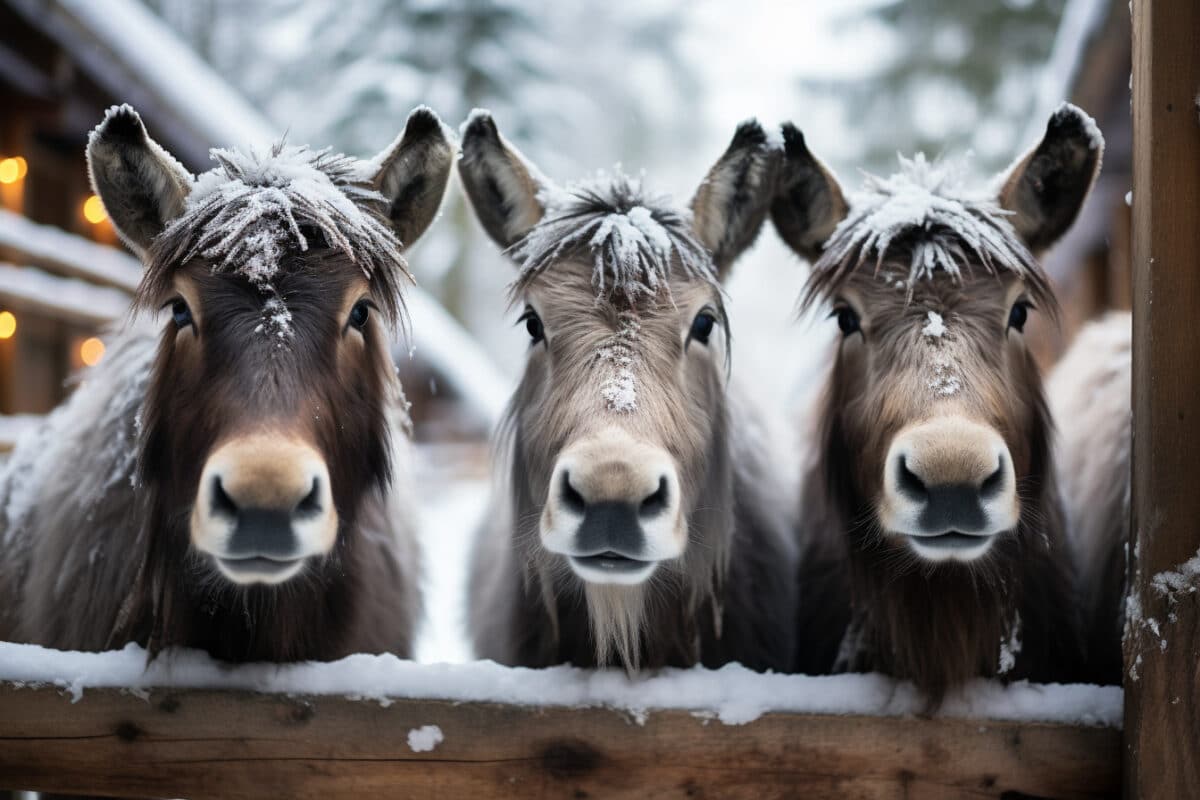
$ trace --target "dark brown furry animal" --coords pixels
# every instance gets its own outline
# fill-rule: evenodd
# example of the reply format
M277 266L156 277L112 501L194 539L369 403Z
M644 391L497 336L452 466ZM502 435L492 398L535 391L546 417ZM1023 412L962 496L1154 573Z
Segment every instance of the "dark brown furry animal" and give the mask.
M91 179L118 230L147 266L135 303L143 318L116 337L103 364L87 372L75 394L16 450L0 483L0 638L91 651L138 641L153 654L170 645L196 647L229 661L334 659L356 651L410 653L419 603L417 553L405 467L407 415L388 349L388 328L400 321L401 287L410 278L401 252L435 218L454 152L436 116L425 108L414 111L398 140L371 163L282 144L265 154L214 150L217 168L195 179L148 136L137 113L127 106L111 109L89 141Z
M755 669L785 669L791 661L794 548L780 499L784 496L758 416L727 379L728 329L720 285L734 259L752 242L766 216L779 155L756 122L743 125L694 198L691 215L622 176L565 189L556 188L500 137L490 116L477 113L465 126L459 172L482 225L521 267L511 298L522 305L531 342L528 361L500 437L502 470L471 566L470 626L478 655L508 664L538 666L568 662L582 666L617 664L629 669L739 662Z
M1057 428L1056 463L1069 537L1079 573L1087 650L1087 680L1098 683L1118 684L1122 682L1122 634L1125 624L1126 575L1129 560L1132 427L1132 325L1130 313L1114 312L1082 328L1047 380L1047 397Z
M802 672L879 671L915 682L936 705L947 690L975 676L1060 681L1081 678L1080 611L1056 487L1051 444L1052 427L1036 365L1022 338L1034 306L1054 314L1054 298L1034 253L1055 241L1071 224L1099 169L1103 144L1088 116L1066 104L1050 118L1045 138L1005 175L997 196L961 192L946 165L905 160L901 173L889 179L872 178L850 207L832 174L810 154L799 131L785 125L786 157L772 219L781 235L797 252L815 262L804 302L829 301L842 334L816 417L801 494L801 563L797 667Z

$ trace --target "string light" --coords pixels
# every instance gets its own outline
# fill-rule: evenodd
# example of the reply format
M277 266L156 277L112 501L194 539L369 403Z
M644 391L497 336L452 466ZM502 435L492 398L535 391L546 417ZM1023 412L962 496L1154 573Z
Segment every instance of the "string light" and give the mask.
M0 160L0 184L13 184L23 179L27 172L27 163L24 157L11 157Z
M100 198L96 195L92 195L88 197L83 206L83 213L86 220L91 223L96 224L103 222L107 217L107 213Z
M79 352L81 361L87 366L93 366L99 363L103 357L105 352L105 345L98 337L91 337L86 339L81 343Z
M10 338L15 334L17 327L17 321L15 315L8 311L0 312L0 340L5 340Z

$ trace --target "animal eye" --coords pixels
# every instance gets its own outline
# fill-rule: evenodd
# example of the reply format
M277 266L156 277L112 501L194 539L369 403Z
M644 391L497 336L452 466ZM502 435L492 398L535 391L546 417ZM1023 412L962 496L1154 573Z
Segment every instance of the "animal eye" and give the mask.
M366 326L370 316L370 305L368 301L364 300L359 300L353 307L350 313L349 320L349 325L361 332Z
M717 323L717 319L711 311L703 310L694 318L689 335L689 339L697 341L704 345L708 344L711 335Z
M1027 321L1029 310L1034 307L1030 302L1023 300L1015 303L1010 312L1008 323L1008 327L1015 329L1019 332L1023 332L1024 327Z
M530 337L532 344L537 344L545 340L545 333L543 324L536 312L531 307L527 307L519 322L524 322L527 331Z
M860 321L856 312L850 306L838 306L831 315L836 316L838 326L845 338L852 334L861 330Z
M190 310L186 302L182 298L178 298L171 302L172 319L177 328L181 330L194 324L193 318Z

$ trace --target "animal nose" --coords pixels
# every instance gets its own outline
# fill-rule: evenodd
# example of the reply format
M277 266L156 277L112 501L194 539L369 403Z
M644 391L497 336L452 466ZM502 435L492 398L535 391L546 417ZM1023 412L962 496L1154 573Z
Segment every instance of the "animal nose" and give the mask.
M594 499L591 503L584 494L572 484L570 470L564 469L561 474L563 506L583 518L576 532L577 547L584 554L600 554L611 553L627 558L638 559L645 549L645 536L641 521L660 515L666 509L670 498L669 480L665 474L660 476L658 484L653 491L631 501L623 499Z
M279 582L294 573L305 558L330 552L336 538L337 516L333 502L329 474L323 459L311 445L284 437L264 435L242 436L223 444L206 460L191 520L192 545L214 558L221 572L238 582Z
M230 556L247 558L260 557L289 560L297 550L296 536L293 529L293 521L318 516L323 508L320 476L313 474L306 493L292 501L286 489L276 493L282 501L277 504L261 505L256 503L252 492L248 502L241 503L226 489L221 476L216 474L212 479L211 511L214 516L226 516L234 522L233 532L228 541L226 551ZM297 483L298 488L290 494L299 495L304 486ZM303 476L294 474L285 477L294 478Z
M958 418L941 418L917 425L901 432L892 443L887 459L884 485L883 522L893 532L932 536L954 532L962 534L990 534L1015 526L1017 511L1014 473L1009 452L1003 438L989 426Z
M575 571L591 581L597 575L636 574L646 577L657 562L682 555L686 540L686 527L682 520L679 481L673 459L661 448L637 440L623 431L611 429L568 447L560 456L552 474L546 505L541 520L542 543L547 549L567 557Z

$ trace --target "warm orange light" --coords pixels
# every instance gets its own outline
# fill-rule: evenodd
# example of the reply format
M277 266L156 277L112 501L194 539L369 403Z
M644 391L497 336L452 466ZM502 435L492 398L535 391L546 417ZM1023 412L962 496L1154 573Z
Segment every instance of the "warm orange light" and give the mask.
M0 160L0 184L13 184L23 179L27 172L27 161L22 157L11 157Z
M100 362L105 352L105 345L98 337L90 337L81 343L79 352L81 360L86 366L93 366Z
M95 224L102 222L107 218L107 214L102 202L99 197L91 194L85 202L83 208L83 213L88 222Z
M8 311L0 312L0 340L10 339L15 333L17 328L17 321L15 315Z

